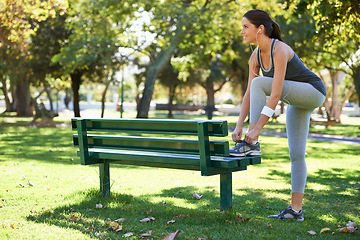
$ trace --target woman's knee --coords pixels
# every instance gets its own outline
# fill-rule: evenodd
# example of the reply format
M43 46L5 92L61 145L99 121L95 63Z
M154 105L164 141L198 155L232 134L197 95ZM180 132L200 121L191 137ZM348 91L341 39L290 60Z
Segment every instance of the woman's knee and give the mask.
M268 90L271 90L272 80L273 80L272 78L259 76L252 79L251 86L251 90L252 92L260 90L266 92L268 92Z
M305 156L306 152L301 150L290 150L289 153L291 161L292 162L300 162L305 161Z

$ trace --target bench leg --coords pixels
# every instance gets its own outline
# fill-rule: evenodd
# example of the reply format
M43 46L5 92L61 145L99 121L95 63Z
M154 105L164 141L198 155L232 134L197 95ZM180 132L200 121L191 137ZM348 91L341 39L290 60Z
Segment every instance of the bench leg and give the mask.
M110 194L110 172L109 163L101 163L99 164L100 180L100 192L101 192L103 196L109 196Z
M226 210L230 210L232 207L232 173L230 172L228 173L221 173L220 176L220 209L221 211Z

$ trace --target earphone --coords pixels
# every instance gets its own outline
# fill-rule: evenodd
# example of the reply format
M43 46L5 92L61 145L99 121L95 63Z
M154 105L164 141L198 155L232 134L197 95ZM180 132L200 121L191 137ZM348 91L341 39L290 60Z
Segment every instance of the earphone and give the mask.
M259 29L257 33L260 33L261 29Z

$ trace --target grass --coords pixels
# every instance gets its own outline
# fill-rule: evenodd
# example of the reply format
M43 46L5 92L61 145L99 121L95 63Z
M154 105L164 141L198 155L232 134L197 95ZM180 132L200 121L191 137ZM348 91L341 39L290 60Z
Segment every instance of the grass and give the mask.
M73 133L69 127L39 129L25 126L32 119L24 118L2 117L0 123L0 239L139 239L140 234L153 230L150 239L161 239L169 233L182 230L177 239L307 239L314 238L307 232L312 230L317 232L316 239L359 239L359 231L352 233L339 233L339 224L345 224L349 221L360 223L360 168L359 163L360 147L326 142L308 141L307 153L308 177L304 206L306 220L301 222L269 220L266 216L276 213L289 204L290 188L290 161L288 156L286 139L271 137L262 137L263 164L249 167L246 171L233 173L233 210L225 213L219 213L219 176L201 177L199 172L178 170L115 165L111 167L112 195L108 198L103 198L98 194L99 187L98 170L96 166L81 166L71 139ZM122 231L114 232L108 224L118 218L125 218ZM142 218L153 216L155 221L140 223ZM194 199L193 193L204 195L201 200ZM58 123L69 120L65 117L59 117ZM99 202L107 208L95 209ZM124 233L134 233L129 237L123 237ZM332 229L320 234L322 228ZM166 224L174 218L175 223Z

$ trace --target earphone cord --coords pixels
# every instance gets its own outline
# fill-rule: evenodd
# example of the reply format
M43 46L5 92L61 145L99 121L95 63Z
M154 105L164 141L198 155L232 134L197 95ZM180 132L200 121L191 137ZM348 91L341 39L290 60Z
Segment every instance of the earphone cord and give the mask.
M259 77L261 75L256 74L254 70L254 69L253 67L252 71L255 76ZM249 44L251 51L253 52L257 49L253 50L251 44Z
M257 36L260 31L261 30L259 30L256 35L256 38L257 48L259 47L258 44ZM253 67L252 71L255 76L259 77L261 75L256 74L254 70L254 69ZM251 50L253 53L256 49L254 51L252 48L251 44L249 44Z

